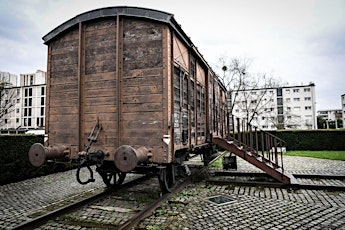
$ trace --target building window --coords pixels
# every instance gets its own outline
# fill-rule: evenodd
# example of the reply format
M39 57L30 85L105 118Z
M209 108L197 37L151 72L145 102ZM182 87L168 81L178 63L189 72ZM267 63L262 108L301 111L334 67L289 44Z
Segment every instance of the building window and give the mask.
M287 111L291 111L291 107L287 107Z
M298 93L299 91L299 89L293 89L294 94L295 93Z
M20 109L18 107L16 110L16 113L19 113L20 111Z
M41 87L41 95L45 95L45 87Z
M290 94L290 89L286 89L285 93L286 92L288 94Z
M294 107L294 111L300 111L302 109L298 106L296 107Z
M44 105L44 97L41 97L41 105Z
M311 106L305 106L305 110L311 110Z
M39 115L44 116L44 107L41 107L41 114Z
M7 119L4 120L5 124L9 123L8 122Z
M29 96L32 96L33 95L32 90L32 88L29 88Z
M30 76L30 85L33 85L34 83L34 77L32 76Z
M19 123L19 118L16 118L16 123Z
M305 97L304 100L307 101L311 101L311 97Z
M300 98L293 98L293 100L297 102L300 101Z
M18 97L17 102L18 103L20 103L20 99Z
M310 92L312 90L309 88L304 88L304 92Z
M292 100L290 98L286 98L286 102L290 102Z

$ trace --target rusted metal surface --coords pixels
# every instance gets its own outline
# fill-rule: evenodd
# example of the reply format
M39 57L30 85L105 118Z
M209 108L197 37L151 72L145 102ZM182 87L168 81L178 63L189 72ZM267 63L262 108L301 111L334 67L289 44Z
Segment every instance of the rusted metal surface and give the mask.
M149 158L150 154L148 149L144 147L139 147L141 148L135 149L128 145L123 145L116 149L114 156L114 162L117 168L118 169L122 172L129 172L135 169L136 166L140 163L146 162Z
M46 147L39 143L36 143L31 146L29 150L28 155L29 160L32 165L38 167L42 165L49 159L65 157L69 152L66 146L62 145L58 145L54 146Z

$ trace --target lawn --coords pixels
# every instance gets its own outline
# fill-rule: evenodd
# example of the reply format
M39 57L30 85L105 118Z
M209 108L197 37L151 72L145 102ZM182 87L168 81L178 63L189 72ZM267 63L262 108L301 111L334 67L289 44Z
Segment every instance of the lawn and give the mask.
M327 159L336 160L340 160L345 161L345 151L287 151L286 155L293 156L299 156L310 157Z

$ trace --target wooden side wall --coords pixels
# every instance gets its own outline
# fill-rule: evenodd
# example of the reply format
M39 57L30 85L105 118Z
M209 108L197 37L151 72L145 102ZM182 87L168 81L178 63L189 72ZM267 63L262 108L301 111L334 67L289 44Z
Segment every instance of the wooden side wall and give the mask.
M81 72L82 83L81 86L81 108L82 140L83 143L87 143L87 138L98 119L102 126L102 130L98 139L97 143L93 144L93 147L98 147L104 151L109 153L113 153L117 147L117 137L118 133L117 124L118 117L117 94L116 61L117 61L116 52L116 44L117 31L116 18L109 18L90 22L85 24L83 28L83 34L84 44L82 48L84 51L80 61L85 62L85 67Z
M167 79L163 77L163 30L165 26L159 23L125 18L123 22L124 37L123 38L123 59L122 94L122 110L121 112L122 126L121 144L131 145L132 147L137 148L141 146L145 146L150 148L153 154L153 162L164 162L167 158L167 152L163 150L163 143L162 139L164 134L164 122L163 109L166 105L168 101L163 101L163 81Z
M47 103L47 132L49 136L49 143L62 144L78 145L78 82L78 56L79 36L78 27L77 27L64 34L61 38L50 43L48 57L48 79L47 92L49 93Z

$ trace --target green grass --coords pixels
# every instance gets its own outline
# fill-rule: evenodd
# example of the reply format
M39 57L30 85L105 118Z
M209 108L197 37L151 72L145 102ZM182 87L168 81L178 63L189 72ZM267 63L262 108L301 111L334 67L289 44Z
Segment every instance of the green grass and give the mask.
M338 160L345 161L345 151L287 151L286 155L293 156L300 156L318 158L329 159L334 160Z

